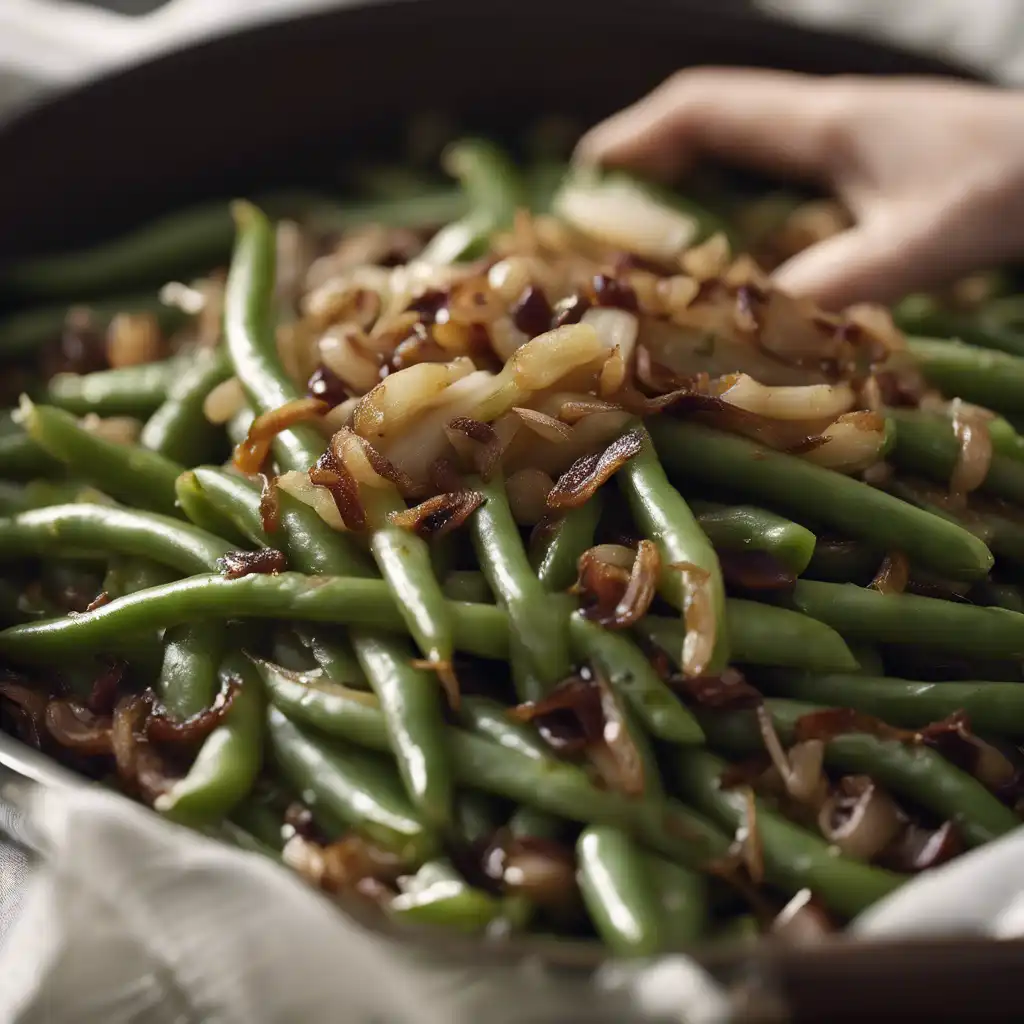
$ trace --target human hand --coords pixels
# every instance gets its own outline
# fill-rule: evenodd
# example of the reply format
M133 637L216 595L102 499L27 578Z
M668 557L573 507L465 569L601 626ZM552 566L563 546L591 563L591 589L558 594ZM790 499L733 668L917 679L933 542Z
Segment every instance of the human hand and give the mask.
M822 78L788 73L699 67L679 72L642 100L593 129L579 144L577 156L583 162L625 166L661 179L679 176L698 156L712 156L768 172L812 181L830 188L852 213L854 226L788 259L774 274L779 286L835 308L857 301L892 301L1024 254L1024 93L935 79L836 77Z

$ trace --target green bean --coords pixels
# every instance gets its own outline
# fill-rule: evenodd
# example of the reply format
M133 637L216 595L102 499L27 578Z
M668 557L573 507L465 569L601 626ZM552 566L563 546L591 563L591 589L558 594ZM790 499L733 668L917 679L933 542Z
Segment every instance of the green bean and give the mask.
M524 639L517 630L510 630L508 649L508 658L514 691L519 703L538 702L551 692L538 675Z
M925 476L944 485L950 481L960 455L960 444L955 435L952 421L948 418L910 410L889 410L889 416L897 425L896 443L891 453L891 460L899 469ZM1024 463L999 455L993 455L986 476L979 489L983 492L1015 502L1024 502ZM898 545L891 545L894 549L905 550ZM930 566L941 573L942 567Z
M450 146L443 157L446 169L458 179L469 201L470 209L462 218L449 224L438 232L424 250L420 258L430 263L447 264L472 258L478 255L494 232L511 225L516 209L526 205L525 191L516 169L496 146L480 139L467 139Z
M212 509L233 524L237 530L255 544L273 547L285 542L290 565L296 570L312 575L365 576L374 575L371 563L347 538L331 528L312 508L284 493L279 494L281 521L278 531L272 534L265 532L260 511L260 490L258 485L238 475L212 467L198 467L193 472L196 481Z
M907 348L927 381L946 395L956 396L998 412L1024 413L1024 358L965 344L959 341L922 338L907 338Z
M1024 613L1024 594L1016 585L987 581L983 581L971 589L968 596L974 603L986 606L1000 607L1015 612Z
M885 555L860 541L846 541L819 539L808 567L802 575L806 578L830 582L852 582L866 585L875 577Z
M175 374L181 372L182 364L176 359L168 359L164 361L99 371L87 374L61 373L52 376L46 385L45 398L47 403L77 416L93 413L102 416L145 416L157 409L164 400Z
M248 546L249 541L227 516L223 515L209 500L193 471L189 470L179 475L175 482L176 503L188 520L200 529L221 538L238 548Z
M250 796L242 800L232 811L229 821L257 840L260 846L279 856L284 844L282 833L283 822L281 812Z
M0 515L7 517L16 515L35 507L27 489L24 485L0 479Z
M265 705L260 677L243 656L236 654L226 659L221 673L241 683L241 687L223 721L205 740L186 776L155 801L155 810L170 819L195 826L220 820L230 813L252 790L262 764Z
M437 839L412 808L393 766L378 755L341 748L321 741L294 724L276 709L271 707L268 718L270 744L276 761L290 784L302 794L316 820L333 833L341 826L353 828L381 847L393 851L410 864L420 864L437 851Z
M489 482L476 477L467 483L470 488L484 495L484 503L471 515L470 524L477 559L494 595L507 609L511 628L520 637L530 661L531 667L542 687L549 690L570 674L571 664L567 621L557 613L557 606L534 574L510 509L503 481L496 475Z
M972 776L951 764L935 751L923 746L912 746L895 739L883 739L867 733L850 732L829 739L825 747L825 763L843 773L867 775L890 791L956 824L959 833L968 845L977 846L991 841L1021 825L1019 817ZM764 742L754 713L741 711L728 713L708 713L701 716L711 746L731 756L746 756L764 750ZM784 743L792 742L795 726L801 717L823 710L820 705L786 700L769 700L765 704Z
M716 549L741 552L760 551L771 555L795 575L800 576L807 567L815 551L816 539L811 531L800 525L764 509L747 505L731 506L702 501L691 501L690 505L701 528Z
M933 296L917 294L907 297L893 309L894 321L907 334L960 339L974 345L1024 356L1024 332L1020 328L1023 319L1019 296L1011 296L987 302L973 314L943 308Z
M358 659L349 639L343 634L336 635L319 629L314 631L301 626L293 628L293 633L309 651L326 678L332 682L362 690L367 690L369 686Z
M310 577L294 573L282 573L275 576L254 574L234 580L215 575L198 575L111 602L89 613L26 627L20 632L10 630L0 633L0 649L15 658L37 661L83 650L96 650L115 641L122 632L162 628L205 617L245 616L337 623L391 631L404 631L404 619L382 580ZM449 609L456 627L455 638L458 649L483 657L502 659L508 654L508 620L505 612L491 605L450 603Z
M924 647L978 657L1019 659L1024 657L1024 615L997 608L987 608L911 594L886 594L848 584L834 584L799 579L788 599L797 610L832 627L845 637L874 643L919 644Z
M607 630L586 620L579 611L571 617L571 634L578 658L598 663L605 673L612 688L628 700L634 713L653 736L669 742L701 744L704 736L692 714L660 678L649 661L627 635Z
M576 581L578 560L587 549L593 545L595 532L603 510L603 499L599 490L587 503L569 510L559 521L538 528L531 539L531 562L541 583L550 591L563 591L569 589Z
M188 718L211 706L217 695L218 676L226 640L226 627L224 621L207 620L170 628L164 634L164 657L158 688L164 703L173 714L180 718Z
M757 799L756 826L762 847L766 881L790 894L807 887L832 910L850 918L893 891L904 881L903 877L882 869L855 862L835 853L828 843L785 819ZM747 823L747 798L743 790L723 788L719 781L727 764L705 751L679 747L674 754L675 776L683 798L725 828L736 831Z
M271 321L275 275L275 237L269 221L256 208L242 202L234 207L239 230L225 297L225 333L235 371L255 408L264 413L300 397L299 392L282 370ZM439 583L433 573L428 545L421 538L389 522L389 515L406 507L396 492L392 497L376 492L363 495L373 529L370 540L371 551L424 657L440 666L451 665L453 628ZM274 441L277 460L283 469L305 471L318 459L326 444L314 427L302 424L279 433Z
M0 416L0 473L4 478L29 479L55 475L63 471L63 464L47 452L13 419L10 412L2 412Z
M600 937L613 954L620 956L652 956L665 950L661 926L662 916L658 896L642 852L631 837L620 830L607 827L589 827L581 833L576 846L580 890L591 919Z
M725 591L717 555L683 498L668 481L650 438L645 432L642 450L626 463L617 475L618 484L628 500L635 520L641 529L657 545L662 563L658 592L671 604L681 610L688 608L690 597L685 575L678 566L691 565L708 574L711 599L711 611L714 618L714 651L708 664L696 667L698 675L708 668L712 673L725 667L729 659L728 627L725 609Z
M805 615L776 615L787 610L750 601L727 599L726 612L735 661L741 664L817 669L823 671L855 671L858 663L838 632ZM680 619L648 615L636 627L640 634L661 648L678 664L686 629Z
M523 755L537 759L549 759L551 751L534 728L510 718L506 707L488 698L476 696L466 696L461 699L457 713L459 723L470 732L486 737L500 746L514 750Z
M447 599L451 600L481 603L494 603L494 597L483 574L476 570L468 571L449 571L444 577L442 583L442 589Z
M136 446L109 441L87 431L69 413L43 405L35 405L23 397L21 407L22 425L33 440L52 456L79 473L92 484L113 497L150 510L171 515L176 514L174 484L183 467L164 457Z
M691 867L699 867L724 854L729 844L724 836L700 817L673 800L640 799L594 786L579 767L550 758L540 759L453 727L446 732L449 754L457 781L462 785L520 803L571 821L617 826L637 836L646 846ZM309 685L265 662L256 662L271 700L288 715L326 735L384 752L390 749L385 719L369 694L319 684Z
M1024 739L1024 687L1018 682L964 681L948 682L921 682L892 678L797 672L783 675L767 674L761 682L763 689L789 698L833 706L850 707L882 719L891 725L908 728L920 728L945 718L957 711L965 712L973 728L981 733Z
M177 571L145 558L114 555L110 559L102 588L111 598L118 598L137 593L153 587L162 587L175 581L180 576Z
M664 945L667 950L678 951L691 945L703 936L708 924L709 908L706 876L666 859L652 854L645 854L644 860L647 871L652 878L658 895Z
M659 417L648 425L658 449L667 466L681 477L734 488L754 500L763 500L796 517L822 523L846 536L876 544L883 550L903 551L914 564L931 569L947 578L971 580L983 577L992 566L992 556L984 544L969 532L858 481L790 455L772 451L746 439L686 422Z
M216 444L217 430L205 417L203 407L206 398L215 387L230 376L231 366L225 346L219 346L213 350L199 350L192 357L191 364L172 380L161 396L161 403L146 423L139 438L142 446L186 465L193 465L209 457Z
M565 839L567 828L566 820L529 806L523 806L518 808L509 820L507 826L510 835L516 838L537 838L558 841Z
M391 638L384 640L371 632L361 632L353 637L355 653L378 700L388 729L391 748L395 755L404 785L413 804L429 826L441 830L446 829L452 820L453 783L444 738L442 714L437 682L429 673L412 667L412 650L405 651Z
M502 915L504 904L502 900L467 883L447 861L432 861L422 867L407 890L392 899L386 908L389 915L410 924L433 925L470 933L481 931Z
M67 301L16 312L0 318L0 354L4 359L12 361L35 355L45 344L60 338L66 326L70 310ZM186 316L181 310L163 304L155 293L127 295L91 302L87 306L90 324L103 331L115 316L124 313L147 313L153 315L164 333L171 333L185 322Z
M151 559L187 575L218 570L218 562L231 548L227 542L180 520L156 514L100 505L71 504L45 507L24 512L10 518L0 519L0 559L16 559L31 555L50 555L61 550L89 549Z
M454 809L456 834L461 842L468 844L488 843L502 826L503 818L502 809L499 802L481 793L470 790L463 790L456 795Z

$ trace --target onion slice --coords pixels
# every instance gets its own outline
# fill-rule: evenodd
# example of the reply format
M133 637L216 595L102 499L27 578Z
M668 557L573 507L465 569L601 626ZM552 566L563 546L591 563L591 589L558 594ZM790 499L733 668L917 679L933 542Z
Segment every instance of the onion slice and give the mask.
M819 827L824 837L846 856L856 860L869 861L881 854L898 836L904 825L899 808L867 775L843 776L834 792L823 804L818 817Z
M411 508L391 513L388 518L395 525L414 533L424 539L430 539L443 537L462 526L473 512L482 505L485 499L482 493L468 489L456 492L437 495Z
M246 439L236 447L233 457L234 465L243 473L255 473L260 471L269 454L272 443L277 434L299 423L319 419L330 409L327 403L315 398L307 397L290 401L279 407L257 416L249 427Z
M630 459L641 451L643 443L643 433L639 430L633 430L624 434L600 453L580 457L556 482L547 499L548 508L554 511L564 511L582 505Z

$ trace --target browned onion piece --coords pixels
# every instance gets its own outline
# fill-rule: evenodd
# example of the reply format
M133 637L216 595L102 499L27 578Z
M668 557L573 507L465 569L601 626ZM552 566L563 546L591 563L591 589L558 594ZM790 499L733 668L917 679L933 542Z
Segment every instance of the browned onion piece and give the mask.
M243 686L241 678L232 676L211 706L185 719L179 719L163 708L152 708L145 722L145 735L151 742L194 744L206 739L226 718Z
M900 837L886 850L883 860L885 866L893 870L905 873L915 873L935 867L957 856L964 851L964 844L953 822L948 820L935 830L912 823L907 826Z
M407 867L398 856L380 848L358 835L350 835L326 845L322 845L298 833L290 839L282 852L284 862L312 884L330 893L335 894L351 891L363 880L372 879L382 883L394 883Z
M110 660L93 682L87 702L88 709L95 714L109 716L112 712L118 698L118 690L126 668L126 663L120 660Z
M500 884L504 892L524 894L539 906L556 910L564 908L576 900L575 862L571 851L557 841L543 838L524 836L520 837L507 837L492 845L483 856L483 868L487 877Z
M320 418L330 410L328 404L320 399L307 397L293 400L256 417L250 426L246 439L236 446L233 457L234 465L244 473L256 473L260 471L269 453L271 445L277 434L299 423Z
M563 423L572 425L593 414L618 411L622 408L618 404L601 399L581 396L562 401L558 408L558 417Z
M553 443L563 443L570 440L573 436L571 428L562 421L537 410L523 407L513 407L512 412L519 417L526 426L544 440Z
M616 618L615 613L629 586L630 573L620 566L604 560L601 556L599 547L586 549L577 562L577 580L570 591L580 598L581 612L584 617L608 627L614 627Z
M509 716L519 721L532 722L545 742L558 752L573 754L602 743L604 723L600 692L591 680L576 675L562 682L540 701L522 703L508 710Z
M491 424L465 417L454 417L447 425L447 430L463 435L475 444L474 458L475 468L485 481L489 480L503 453L503 445L501 439Z
M831 843L837 846L844 855L856 860L869 861L875 858L893 842L904 826L900 811L893 801L867 775L851 775L842 778L819 812L818 823L823 836Z
M776 916L771 926L771 933L788 944L802 945L815 943L837 930L824 909L814 898L809 889L801 889Z
M600 695L600 708L603 721L602 735L603 747L592 748L590 752L592 760L599 769L604 781L611 789L633 796L642 796L645 790L645 771L643 759L632 737L627 717L607 678L599 666L595 665L593 669L595 683Z
M284 553L272 548L261 548L254 551L242 550L228 552L218 560L221 575L227 579L237 579L252 574L263 574L272 575L287 571L288 561Z
M764 880L764 866L763 845L757 822L757 805L756 796L753 789L749 787L744 791L745 805L744 820L737 832L737 840L740 846L743 862L752 881L757 885Z
M150 804L170 789L178 779L169 771L163 759L145 736L145 726L152 704L152 696L147 694L124 697L113 711L111 738L118 776L127 790L136 792Z
M656 545L652 541L644 539L639 542L625 591L615 607L613 615L615 625L619 628L628 628L641 619L647 612L656 595L661 566L661 559Z
M673 686L682 690L697 705L712 710L735 711L762 707L763 698L760 692L748 683L742 673L734 667L728 666L719 675L688 678L678 676L671 679Z
M309 481L314 485L323 487L331 494L342 520L347 528L353 530L363 530L367 524L366 511L362 501L357 482L347 468L338 462L332 450L328 449L308 472Z
M277 485L277 477L261 473L261 491L259 508L262 526L265 532L274 533L279 529L281 519L280 496L279 489Z
M356 477L356 470L349 462L350 452L362 454L373 473L395 485L403 494L413 490L413 484L410 478L400 470L366 439L347 427L343 427L332 436L329 447L333 453L337 464L346 467Z
M798 577L769 552L749 550L747 551L717 551L723 579L727 585L745 590L767 591L790 589Z
M883 594L896 594L903 593L906 589L909 579L910 566L907 557L901 552L895 551L886 554L878 570L869 587Z
M443 537L465 524L469 517L484 501L484 495L477 491L461 490L456 492L437 495L409 509L391 513L388 518L395 525L412 532L424 539Z
M105 591L100 591L85 608L85 612L90 612L102 607L111 601L111 596Z
M959 453L950 480L950 489L953 494L963 496L977 489L985 480L988 474L993 454L992 442L988 425L989 413L954 398L950 408L954 433L959 444Z
M996 746L979 738L971 733L965 721L961 718L953 727L942 731L932 731L923 737L924 741L935 749L947 759L978 779L987 787L998 792L1015 788L1020 774L1016 766L1005 753Z
M600 453L582 456L557 480L547 499L548 509L560 511L581 506L630 459L641 451L643 443L643 433L639 430L633 430L624 434Z
M23 683L10 679L0 680L0 696L17 710L20 736L23 740L37 748L41 747L45 728L45 717L49 698L43 693Z
M50 702L46 710L45 723L48 734L62 747L86 756L112 755L114 751L111 734L112 722L110 715L98 715L74 700L58 699Z
M828 740L847 733L862 732L884 739L892 739L911 744L933 741L947 734L955 735L970 734L966 716L961 712L955 712L945 719L928 725L918 730L907 730L894 727L874 716L848 708L830 708L804 715L794 725L794 737L799 742L812 739Z
M704 675L713 653L717 637L717 629L714 612L709 572L699 567L688 563L673 563L668 567L681 573L684 598L683 618L685 627L685 637L680 663L684 675L694 679Z

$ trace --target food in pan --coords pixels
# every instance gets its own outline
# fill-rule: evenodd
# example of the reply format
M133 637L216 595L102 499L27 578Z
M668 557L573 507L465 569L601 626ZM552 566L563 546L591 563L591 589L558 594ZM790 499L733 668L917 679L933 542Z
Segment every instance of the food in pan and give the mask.
M367 901L395 920L491 935L530 932L597 938L617 954L649 954L719 937L773 932L802 941L837 929L907 880L1018 826L1024 724L1024 439L1024 331L1000 279L970 282L946 297L911 297L895 311L903 328L964 340L907 337L879 307L829 313L773 289L765 268L843 222L839 210L780 198L700 206L618 174L517 167L493 144L470 140L450 147L445 163L462 188L441 188L402 171L369 175L375 195L361 206L296 195L203 208L93 250L31 261L0 274L0 289L22 304L0 324L0 345L17 391L0 433L2 597L0 716L10 732L181 822L278 858L337 899Z

